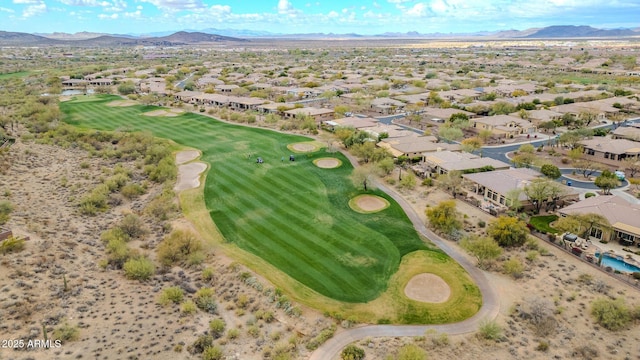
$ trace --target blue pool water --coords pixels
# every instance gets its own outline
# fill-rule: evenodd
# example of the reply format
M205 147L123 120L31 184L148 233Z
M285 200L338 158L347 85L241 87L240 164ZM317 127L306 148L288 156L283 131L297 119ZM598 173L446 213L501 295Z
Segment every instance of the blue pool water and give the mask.
M602 259L601 266L604 267L610 267L621 272L640 272L640 268L631 264L629 264L621 260L616 257L612 257L605 254ZM596 252L596 257L600 256Z

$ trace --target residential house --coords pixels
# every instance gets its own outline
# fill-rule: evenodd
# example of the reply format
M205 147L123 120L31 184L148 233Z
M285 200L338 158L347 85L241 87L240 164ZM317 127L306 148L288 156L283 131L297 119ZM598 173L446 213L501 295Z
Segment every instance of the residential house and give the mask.
M313 107L305 107L303 108L298 108L286 111L284 113L285 118L290 119L298 118L302 115L312 117L318 125L323 121L333 119L334 115L334 111L330 109L317 108Z
M463 178L467 180L470 186L470 190L474 193L483 197L484 201L495 208L504 209L509 206L508 194L515 189L523 190L531 181L541 176L540 172L527 168L508 168L510 169L486 172L463 174ZM569 187L564 186L564 194L560 197L559 202L561 203L578 199L579 195L576 191ZM521 191L518 199L521 203L523 207L528 207L533 206L524 191Z
M411 158L419 158L422 162L426 153L429 153L446 150L453 151L460 151L460 145L456 144L440 143L435 142L434 137L428 136L404 136L406 137L387 138L377 143L377 146L388 150L394 157L405 156Z
M224 84L219 84L221 85L217 85L214 87L215 91L222 93L230 93L235 89L236 89L240 87L237 85L232 84L228 85Z
M558 211L561 216L592 213L600 215L607 219L612 228L610 231L598 226L593 227L588 236L599 240L612 241L617 241L626 246L640 245L640 205L629 203L624 199L614 195L609 196L601 196L591 197L571 205Z
M406 104L401 101L396 100L389 98L376 98L371 101L371 109L381 114L392 114L398 111L400 111L404 108Z
M481 157L477 155L466 152L457 152L446 150L426 153L424 157L424 162L427 172L431 176L436 176L447 173L451 171L460 171L464 173L469 173L485 171L488 169L495 170L502 170L509 169L510 165L504 162L494 159L486 157Z
M188 91L181 91L174 94L174 98L178 101L194 104L196 103L196 96L199 96L203 94L202 92L190 91L186 90Z
M229 96L229 107L234 110L239 111L252 110L256 110L258 106L262 105L266 102L264 99L251 97L243 97Z
M633 141L625 139L613 139L609 137L593 137L595 138L579 141L578 144L582 147L585 154L589 157L596 159L607 159L619 161L629 158L635 158L640 159L640 142Z
M538 110L532 110L528 111L528 120L532 122L532 123L537 126L541 123L562 119L563 114L558 112L546 109L540 109ZM516 115L512 114L514 116Z
M531 134L535 132L536 128L530 121L509 115L495 115L493 116L470 119L470 126L478 131L483 130L490 130L493 134L501 137L510 138L522 134Z
M437 122L441 122L448 121L452 115L460 113L466 115L469 119L477 117L476 114L468 111L452 108L439 108L427 107L422 110L423 116L432 121Z
M615 129L611 134L613 139L625 139L633 141L640 141L640 126L637 127L633 126L620 126Z
M352 128L358 130L365 128L371 128L376 126L379 122L378 120L373 118L367 117L356 117L348 117L337 119L324 121L323 123L333 129L344 127Z
M319 96L322 92L319 90L313 88L303 87L301 88L296 88L288 89L286 92L287 95L291 95L296 97L298 99L302 99L313 98Z

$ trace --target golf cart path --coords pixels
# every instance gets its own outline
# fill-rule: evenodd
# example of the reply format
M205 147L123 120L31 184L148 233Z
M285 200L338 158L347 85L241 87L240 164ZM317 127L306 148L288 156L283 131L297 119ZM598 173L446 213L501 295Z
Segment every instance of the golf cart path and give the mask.
M330 339L313 352L309 360L329 360L338 359L342 349L350 343L370 337L423 336L427 330L433 329L441 333L453 334L462 334L476 331L482 321L494 319L499 314L500 305L497 294L490 284L485 274L454 248L449 246L448 242L428 229L410 204L401 196L393 190L378 182L377 187L393 198L403 209L412 222L416 230L431 241L457 262L467 271L478 287L482 295L482 307L474 316L466 320L456 323L436 325L369 325L345 330L338 332ZM348 158L354 167L358 166L357 160L349 153L341 151Z

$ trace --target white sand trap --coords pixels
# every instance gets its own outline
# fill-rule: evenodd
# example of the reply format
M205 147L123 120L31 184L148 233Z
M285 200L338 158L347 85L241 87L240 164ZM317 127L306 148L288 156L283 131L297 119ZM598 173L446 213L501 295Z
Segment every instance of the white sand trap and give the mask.
M422 302L435 303L442 303L447 301L450 296L451 292L449 285L439 276L429 273L424 273L413 276L407 284L404 290L406 296L411 299Z
M313 144L303 143L295 143L297 144L293 144L292 147L295 151L304 152L311 152L316 150L317 148Z
M371 213L380 211L384 209L390 205L386 199L377 196L371 195L360 195L350 200L349 204L352 209L358 212L367 213Z
M341 166L342 162L338 159L334 158L323 158L315 160L314 159L314 163L317 167L322 168L328 168L326 169L332 168L336 168L340 166Z
M136 105L138 104L134 101L130 100L118 100L107 103L106 106L115 107L123 107Z
M176 162L178 165L183 164L196 159L200 156L200 152L195 150L185 150L187 151L182 151L177 153L176 156Z
M207 164L200 162L191 162L191 163L180 165L178 168L178 178L174 190L179 191L196 188L200 186L199 178L203 171L205 171L207 167Z

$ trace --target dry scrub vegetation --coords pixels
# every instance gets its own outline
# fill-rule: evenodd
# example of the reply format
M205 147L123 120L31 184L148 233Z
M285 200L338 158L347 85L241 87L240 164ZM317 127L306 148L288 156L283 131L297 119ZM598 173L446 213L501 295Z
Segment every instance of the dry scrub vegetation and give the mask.
M281 292L201 241L188 222L180 216L176 195L172 189L176 176L172 144L156 140L147 134L84 132L65 125L42 127L29 123L12 132L18 141L9 150L10 162L0 177L0 196L6 210L5 225L19 237L28 237L23 248L0 255L0 339L63 340L60 348L12 350L1 355L14 359L67 359L71 358L156 359L196 358L215 359L290 359L307 358L310 351L328 329L337 327L335 321L295 305Z

